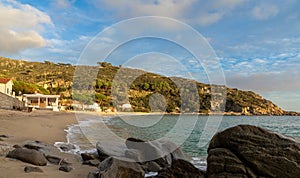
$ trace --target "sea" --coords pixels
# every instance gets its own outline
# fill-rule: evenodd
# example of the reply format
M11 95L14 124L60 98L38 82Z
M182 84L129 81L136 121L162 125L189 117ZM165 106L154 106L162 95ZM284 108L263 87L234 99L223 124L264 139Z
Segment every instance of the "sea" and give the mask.
M99 142L117 146L125 142L126 138L133 137L145 140L156 140L165 139L175 142L185 153L188 157L191 163L200 169L205 170L207 164L206 160L207 156L207 149L210 141L214 134L227 128L242 124L248 124L258 126L273 131L291 136L300 138L300 116L206 116L193 114L175 115L164 114L142 115L131 115L105 116L97 115L77 114L78 124L70 126L67 130L67 138L69 143L74 144L78 148L77 152L83 152L94 151L96 143Z

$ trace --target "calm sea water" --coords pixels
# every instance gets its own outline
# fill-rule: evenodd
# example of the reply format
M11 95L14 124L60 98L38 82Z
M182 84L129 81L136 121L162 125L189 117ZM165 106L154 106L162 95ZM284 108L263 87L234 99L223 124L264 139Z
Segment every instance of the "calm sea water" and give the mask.
M71 126L68 130L68 141L80 147L81 150L86 150L95 149L95 143L100 140L113 141L116 137L125 139L129 137L134 137L146 140L154 140L162 138L171 140L179 145L190 158L192 163L199 168L205 169L206 165L207 149L210 140L213 134L217 131L221 131L227 128L242 124L249 124L259 126L273 131L300 138L300 117L290 116L233 116L213 117L193 115L145 115L141 116L99 117L81 116L78 125Z

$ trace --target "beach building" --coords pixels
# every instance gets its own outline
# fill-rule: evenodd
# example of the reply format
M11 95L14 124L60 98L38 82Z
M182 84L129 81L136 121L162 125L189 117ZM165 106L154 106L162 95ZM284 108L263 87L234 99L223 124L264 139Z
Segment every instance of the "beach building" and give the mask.
M23 100L25 104L25 107L31 107L37 109L50 109L56 111L58 111L59 101L60 95L52 95L34 94L23 94Z
M16 98L15 99L14 93L12 90L13 83L11 79L7 78L0 78L0 108L5 109L16 109L21 110L23 107L23 103Z
M12 89L13 83L11 79L7 78L0 78L0 92L10 96L13 96L13 92Z

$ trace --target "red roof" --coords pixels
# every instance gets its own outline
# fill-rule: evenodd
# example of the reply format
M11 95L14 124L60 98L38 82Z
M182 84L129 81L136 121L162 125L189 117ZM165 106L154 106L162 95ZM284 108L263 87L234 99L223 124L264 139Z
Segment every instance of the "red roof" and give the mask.
M8 83L11 79L7 78L0 78L0 83L4 83L4 84Z

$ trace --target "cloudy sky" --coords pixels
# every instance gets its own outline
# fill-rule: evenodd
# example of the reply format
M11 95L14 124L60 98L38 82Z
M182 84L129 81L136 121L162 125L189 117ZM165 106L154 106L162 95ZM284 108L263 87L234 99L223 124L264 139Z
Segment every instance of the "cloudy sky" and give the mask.
M0 56L36 61L50 60L50 61L76 64L86 46L98 34L112 25L126 19L143 16L159 16L172 18L189 25L200 33L209 42L220 62L223 71L225 75L226 85L245 90L252 90L271 100L285 109L300 111L300 1L296 0L205 0L87 0L45 0L41 1L29 0L0 0ZM136 56L143 52L147 55L140 55L142 60L149 57L149 53L156 50L167 55L153 55L157 58L164 58L161 62L180 58L181 62L189 63L193 62L188 55L185 55L186 51L178 52L173 45L162 41L158 42L152 39L129 44L122 49L132 56ZM139 33L133 29L140 28L143 24L133 24L130 29L134 33ZM102 38L102 43L113 43L112 38ZM143 51L140 47L147 48L148 42L155 46ZM120 51L111 56L124 56L125 54ZM163 24L159 27L164 28L167 24ZM167 28L172 29L176 28L171 26ZM123 60L118 64L124 64ZM186 34L182 34L184 39ZM117 59L114 63L118 63Z

